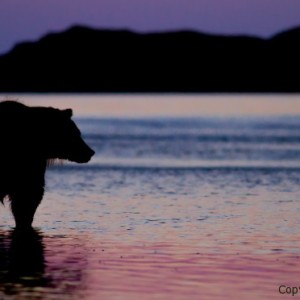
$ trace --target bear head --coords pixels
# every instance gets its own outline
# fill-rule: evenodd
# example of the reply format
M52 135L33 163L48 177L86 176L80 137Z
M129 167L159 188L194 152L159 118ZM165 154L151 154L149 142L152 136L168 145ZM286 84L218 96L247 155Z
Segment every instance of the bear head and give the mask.
M81 136L81 133L72 119L72 110L68 109L62 110L50 107L30 107L15 101L4 101L0 103L0 139L5 146L0 148L0 160L2 164L8 161L11 163L11 158L17 164L21 161L27 160L32 161L37 161L37 159L45 159L49 161L57 159L67 160L79 163L87 163L95 153L84 141Z
M39 119L38 124L41 124L41 136L38 138L41 142L42 150L48 160L58 159L67 160L78 163L87 163L95 153L85 142L82 137L80 131L72 119L72 110L70 109L60 110L49 107L49 108L36 107L34 113Z

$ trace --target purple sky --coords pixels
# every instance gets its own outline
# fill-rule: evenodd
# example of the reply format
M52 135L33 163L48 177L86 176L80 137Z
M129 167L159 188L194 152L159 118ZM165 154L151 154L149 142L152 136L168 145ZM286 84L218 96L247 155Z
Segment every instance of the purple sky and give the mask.
M49 31L60 31L76 23L101 28L125 28L140 31L152 31L182 29L192 29L206 32L232 34L242 33L263 36L269 36L281 30L300 25L300 0L294 0L0 0L0 53L7 51L17 42L27 40L37 39Z

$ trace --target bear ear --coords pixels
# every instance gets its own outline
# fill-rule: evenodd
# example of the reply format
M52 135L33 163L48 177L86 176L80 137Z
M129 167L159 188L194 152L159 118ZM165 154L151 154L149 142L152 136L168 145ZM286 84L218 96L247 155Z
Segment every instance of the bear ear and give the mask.
M72 109L66 109L62 111L65 116L69 118L71 118L73 114L73 113Z

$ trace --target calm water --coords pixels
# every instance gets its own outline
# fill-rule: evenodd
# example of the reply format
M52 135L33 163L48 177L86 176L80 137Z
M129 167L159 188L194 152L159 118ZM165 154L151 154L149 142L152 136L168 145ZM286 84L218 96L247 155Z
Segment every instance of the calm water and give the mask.
M57 97L65 106L77 107L76 121L86 140L97 153L88 165L63 164L52 167L47 171L47 191L35 219L36 232L21 237L11 229L13 224L8 208L1 209L0 244L0 299L142 299L282 299L290 295L278 293L282 284L281 292L290 292L286 287L299 286L300 248L300 113L297 109L300 97L288 98L287 104L295 103L294 107L285 108L284 115L274 112L278 97L250 97L255 104L250 111L243 111L244 101L233 98L240 106L240 114L237 107L222 114L220 107L212 115L205 99L187 99L191 105L189 118L188 110L168 111L166 102L162 102L163 115L157 115L151 106L159 102L158 96L139 99L144 106L136 114L121 113L118 106L107 107L103 98L78 96L75 103L62 96L34 96L33 101L57 106ZM111 102L127 107L134 104L129 100L116 97ZM177 107L185 107L182 99L175 99ZM225 97L219 97L214 104L223 102ZM24 95L24 103L31 103ZM85 103L80 111L79 103Z

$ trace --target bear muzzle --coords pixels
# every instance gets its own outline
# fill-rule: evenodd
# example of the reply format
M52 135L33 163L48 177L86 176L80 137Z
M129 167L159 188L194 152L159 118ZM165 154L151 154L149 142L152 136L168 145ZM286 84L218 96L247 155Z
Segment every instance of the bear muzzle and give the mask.
M87 148L84 152L86 153L81 152L81 154L77 156L75 156L71 158L70 159L70 160L75 162L78 163L85 163L89 162L95 153L95 151L91 149L91 148L87 146Z
M89 162L95 153L96 152L92 149L82 140L80 144L79 144L75 147L76 151L72 152L72 155L70 152L67 159L73 162L80 163L85 163Z

